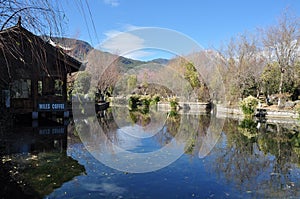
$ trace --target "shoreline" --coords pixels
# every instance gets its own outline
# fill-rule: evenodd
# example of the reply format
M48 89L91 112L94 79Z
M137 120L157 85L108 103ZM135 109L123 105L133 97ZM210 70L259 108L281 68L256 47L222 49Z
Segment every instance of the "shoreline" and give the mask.
M261 117L266 119L269 121L276 121L280 122L281 121L285 123L289 121L290 121L290 123L298 122L299 116L299 114L294 110L277 110L271 109L267 107L264 107L262 108L266 110L266 115L263 117ZM241 110L237 107L227 107L221 104L217 104L215 105L216 109L216 115L220 117L226 117L239 119L243 119L244 117L244 115ZM256 117L259 118L261 118L260 117Z

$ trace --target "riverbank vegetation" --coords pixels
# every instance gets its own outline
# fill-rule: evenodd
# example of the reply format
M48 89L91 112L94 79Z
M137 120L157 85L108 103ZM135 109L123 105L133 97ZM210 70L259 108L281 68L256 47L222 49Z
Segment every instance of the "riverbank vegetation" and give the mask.
M94 90L101 97L107 99L110 97L126 97L134 94L141 95L158 95L160 99L177 96L182 100L194 102L208 102L221 103L227 106L231 106L238 107L239 103L250 95L258 99L261 105L272 108L281 109L296 110L296 105L299 104L300 86L300 63L299 52L300 19L287 9L276 19L274 19L274 23L264 27L260 27L253 31L247 31L238 34L222 44L217 48L210 49L192 53L191 55L177 56L169 60L163 60L163 62L151 61L142 61L130 59L94 49L89 49L84 56L85 69L91 76L90 80Z
M163 67L156 63L147 62L139 63L147 68L140 66L130 69L135 69L133 73L129 73L124 76L124 71L126 71L126 65L121 65L116 58L112 65L114 70L110 70L106 69L101 75L106 78L99 78L98 86L99 90L106 95L111 96L113 92L118 95L130 94L151 95L158 94L161 98L166 96L171 97L176 96L180 97L180 100L195 101L222 103L226 105L238 107L240 101L250 96L257 98L260 105L272 108L294 110L299 101L300 91L300 44L299 40L300 32L300 22L299 17L295 16L290 12L286 10L278 19L274 24L267 27L259 28L255 31L242 33L234 37L217 49L198 52L182 57L178 56L170 60ZM158 86L149 82L162 82L160 89L155 89ZM87 64L87 69L91 68L92 65Z
M275 24L268 27L258 29L256 33L247 33L241 34L233 38L219 50L219 55L222 57L219 68L224 75L223 80L226 90L226 97L229 104L233 104L251 95L261 99L268 105L276 105L280 108L293 108L297 103L285 103L288 101L297 101L299 104L300 86L300 55L299 50L300 22L299 17L295 17L290 12L285 12L280 17Z

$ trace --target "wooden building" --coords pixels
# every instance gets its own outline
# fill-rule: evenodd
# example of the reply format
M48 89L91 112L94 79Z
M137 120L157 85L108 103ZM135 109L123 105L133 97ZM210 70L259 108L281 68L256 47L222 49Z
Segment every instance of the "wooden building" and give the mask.
M32 118L35 119L41 114L58 113L66 118L69 115L66 104L67 100L67 77L68 73L76 72L80 69L81 63L68 55L61 48L52 45L40 37L35 35L24 28L19 20L17 25L0 32L0 85L1 109L5 109L14 114L32 114Z

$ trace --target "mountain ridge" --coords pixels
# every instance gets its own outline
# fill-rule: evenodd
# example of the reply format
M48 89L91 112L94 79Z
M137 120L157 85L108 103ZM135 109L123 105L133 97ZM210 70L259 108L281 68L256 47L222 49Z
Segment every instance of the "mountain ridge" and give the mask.
M93 47L87 42L85 41L72 38L62 37L53 37L49 38L45 37L48 42L53 45L62 48L66 53L82 62L85 62L89 52L93 51L91 50L96 50L100 53L104 53L109 55L116 56L116 55L109 52L102 51ZM149 61L145 61L134 59L129 58L122 56L118 56L119 60L119 62L125 66L130 69L142 64L149 63L153 63L164 64L162 65L168 64L170 60L169 59L161 58L157 58Z

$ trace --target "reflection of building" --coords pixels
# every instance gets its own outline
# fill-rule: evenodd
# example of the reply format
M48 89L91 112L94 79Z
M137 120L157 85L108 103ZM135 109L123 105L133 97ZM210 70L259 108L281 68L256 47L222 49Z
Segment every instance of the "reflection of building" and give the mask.
M0 183L0 198L43 198L51 193L57 188L63 185L62 184L71 180L76 176L81 175L85 170L84 166L80 165L77 160L75 160L67 155L67 126L65 125L50 121L41 121L40 126L33 127L31 126L18 126L12 129L10 133L6 135L0 135L0 152L2 160L0 163L0 172L1 176Z
M12 129L12 132L6 136L3 136L2 139L5 142L1 144L3 147L2 152L7 154L20 153L27 153L50 152L62 152L66 150L67 146L67 126L62 124L61 124L48 120L44 121L40 121L42 125L34 127L23 125L18 125Z
M22 27L20 21L19 21L17 25L0 32L0 86L1 108L5 107L10 110L10 112L18 114L28 113L32 113L33 118L38 118L38 112L59 112L64 113L64 116L68 116L66 104L67 98L67 74L73 72L78 71L81 63L64 53L62 49L52 45Z

